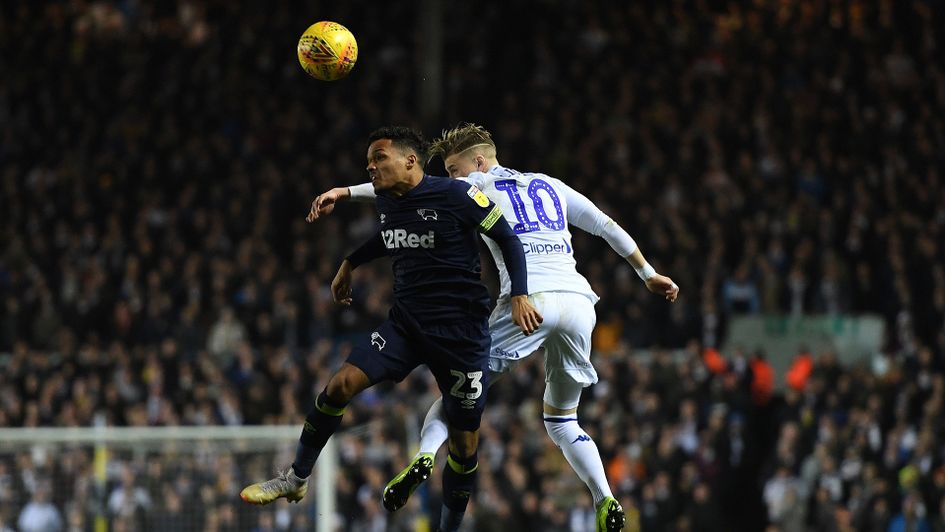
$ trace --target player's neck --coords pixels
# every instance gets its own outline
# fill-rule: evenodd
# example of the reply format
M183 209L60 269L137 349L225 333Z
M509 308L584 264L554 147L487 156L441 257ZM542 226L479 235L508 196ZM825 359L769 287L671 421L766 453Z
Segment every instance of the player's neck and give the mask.
M417 186L423 180L424 174L421 172L412 172L407 175L405 180L395 183L389 190L390 195L396 197L401 197Z

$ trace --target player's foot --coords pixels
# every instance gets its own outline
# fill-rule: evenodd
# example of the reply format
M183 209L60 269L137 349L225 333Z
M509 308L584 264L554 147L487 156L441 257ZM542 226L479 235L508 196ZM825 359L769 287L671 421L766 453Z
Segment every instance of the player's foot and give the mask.
M291 502L298 502L306 495L308 484L307 479L300 478L295 474L293 469L290 467L283 471L279 471L278 477L248 486L241 491L240 496L244 502L259 505L268 504L282 497Z
M615 532L623 530L625 523L625 514L619 502L614 497L607 497L597 506L597 532Z
M429 478L433 471L434 455L429 453L422 453L413 460L410 464L388 483L383 492L382 503L388 511L393 512L403 507L409 498L419 485Z

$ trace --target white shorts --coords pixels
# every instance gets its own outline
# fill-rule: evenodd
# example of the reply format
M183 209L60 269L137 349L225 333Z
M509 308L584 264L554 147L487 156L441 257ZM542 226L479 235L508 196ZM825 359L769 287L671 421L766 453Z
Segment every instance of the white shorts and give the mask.
M545 370L546 382L574 381L585 386L598 382L597 373L590 361L592 332L596 324L596 315L593 302L587 295L571 292L542 292L530 295L529 299L543 317L543 322L535 333L526 337L512 320L509 300L500 300L489 319L492 342L489 365L493 373L506 373L515 367L526 357L541 347L545 349Z

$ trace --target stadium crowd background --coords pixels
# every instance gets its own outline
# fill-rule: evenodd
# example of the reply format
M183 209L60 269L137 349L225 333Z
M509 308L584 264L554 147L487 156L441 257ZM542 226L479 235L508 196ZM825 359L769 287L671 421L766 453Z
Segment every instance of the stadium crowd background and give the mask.
M331 369L343 360L353 338L384 318L391 291L385 263L358 272L353 309L334 308L327 288L339 261L376 226L372 207L347 206L311 227L303 222L313 196L333 185L361 182L366 134L388 122L420 126L430 135L463 119L491 128L504 164L558 176L586 194L630 231L653 264L683 287L681 300L672 307L651 294L603 241L578 232L573 241L580 267L601 296L595 360L602 381L584 394L581 422L599 443L616 494L646 530L945 530L945 248L945 8L941 1L555 2L451 3L445 17L445 106L436 123L421 123L417 74L426 39L412 3L336 3L316 9L305 3L4 1L0 16L0 426L185 425L298 423ZM541 366L538 360L494 387L484 423L483 470L470 521L475 530L584 530L593 517L589 496L540 426ZM176 528L185 513L201 530L301 526L312 518L281 505L264 511L234 503L240 485L283 463L246 464L222 450L213 460L129 459L109 482L109 510L115 529ZM759 387L753 369L765 361L750 349L721 353L725 365L705 365L704 348L718 347L732 314L757 313L876 313L886 319L889 339L871 367L841 367L830 353L813 353L814 371L801 387L774 393ZM402 514L387 518L377 502L382 485L407 459L405 420L424 413L436 390L423 371L362 397L348 411L348 427L383 418L381 429L345 449L338 491L344 530L412 530L438 507L436 478ZM90 453L75 449L50 458L28 453L0 456L0 529L44 530L50 522L88 530L92 518ZM307 79L294 60L295 40L307 24L321 18L343 21L358 37L362 56L351 77L332 85Z

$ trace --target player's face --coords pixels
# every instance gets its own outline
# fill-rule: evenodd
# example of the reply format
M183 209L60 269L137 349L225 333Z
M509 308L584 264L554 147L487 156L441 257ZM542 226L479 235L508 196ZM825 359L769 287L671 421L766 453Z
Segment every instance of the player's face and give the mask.
M484 164L482 155L478 154L471 155L467 152L448 156L444 160L445 167L450 177L455 178L466 177L470 174L477 171L482 171L481 168Z
M389 189L398 183L407 180L407 169L411 166L410 157L397 147L393 145L391 139L380 139L371 143L368 149L367 158L367 170L375 191L385 190Z

